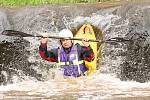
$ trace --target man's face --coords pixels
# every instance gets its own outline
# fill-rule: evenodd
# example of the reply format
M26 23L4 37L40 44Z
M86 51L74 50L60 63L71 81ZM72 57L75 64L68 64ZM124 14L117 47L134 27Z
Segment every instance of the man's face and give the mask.
M72 46L72 41L68 39L63 39L62 38L61 43L64 48L68 48Z

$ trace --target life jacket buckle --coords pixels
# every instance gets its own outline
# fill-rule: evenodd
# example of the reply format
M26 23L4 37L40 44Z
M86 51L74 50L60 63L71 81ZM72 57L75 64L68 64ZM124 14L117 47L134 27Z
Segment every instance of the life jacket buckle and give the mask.
M73 62L71 61L67 61L69 62L65 62L65 65L73 65Z

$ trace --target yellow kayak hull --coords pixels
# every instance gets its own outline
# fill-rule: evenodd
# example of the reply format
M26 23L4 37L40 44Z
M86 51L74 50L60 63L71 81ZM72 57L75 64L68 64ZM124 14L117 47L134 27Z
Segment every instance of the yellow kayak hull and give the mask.
M75 35L74 37L77 38L86 38L96 40L96 36L92 27L90 24L84 24ZM96 71L97 57L97 51L98 53L97 48L97 43L95 42L90 42L90 45L93 50L95 55L95 59L91 62L89 62L85 61L85 64L88 69L89 69L87 73L89 75L94 74ZM78 44L82 45L82 41L74 41L76 43L80 43Z

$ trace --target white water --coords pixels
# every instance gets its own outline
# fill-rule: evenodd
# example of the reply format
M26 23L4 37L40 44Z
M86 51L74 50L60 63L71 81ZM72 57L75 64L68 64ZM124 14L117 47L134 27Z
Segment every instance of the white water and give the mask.
M115 78L115 76L108 74L98 74L93 76L80 78L78 79L71 79L51 80L44 82L43 82L28 80L25 81L20 83L12 84L5 86L1 86L0 89L0 97L1 99L16 98L18 99L21 98L31 99L36 98L52 98L54 95L54 97L59 99L63 97L67 95L73 96L79 100L93 100L108 99L120 97L134 97L149 96L150 94L150 83L139 83L131 81L129 82L125 82L121 81L117 78ZM63 96L62 97L58 97L61 96Z
M82 77L78 79L68 79L58 78L62 76L60 73L56 79L49 79L48 81L42 82L26 77L24 81L20 82L19 83L17 77L14 76L14 84L10 84L6 86L0 86L0 99L51 99L55 99L59 100L65 98L66 100L71 99L86 100L90 100L111 99L121 97L121 98L134 97L150 96L150 82L146 83L140 83L132 81L120 81L114 74L106 73L100 73L100 70L108 70L108 67L112 67L113 65L118 66L121 64L122 58L119 58L115 60L110 60L109 56L104 58L102 62L106 63L102 66L102 67L94 76ZM105 31L110 27L113 25L113 21L117 19L119 19L119 17L114 15L108 14L110 15L97 15L94 14L90 17L77 16L75 19L71 21L67 21L64 16L64 18L66 27L71 28L69 27L75 26L79 24L83 24L84 22L88 22L93 24L93 25L98 27ZM30 55L28 60L31 62L42 61L40 62L46 63L48 63L41 60L38 54L39 53L34 51L38 49L39 44L39 40L34 38L34 40L30 38L25 38L31 43L30 45L27 49L31 51L32 54ZM116 36L116 32L112 32L112 34L107 34L107 37L111 37ZM48 44L52 47L56 46L55 42ZM120 27L126 25L127 22L124 23L117 26ZM106 51L105 45L102 45L102 50ZM118 50L115 48L110 48L113 49Z

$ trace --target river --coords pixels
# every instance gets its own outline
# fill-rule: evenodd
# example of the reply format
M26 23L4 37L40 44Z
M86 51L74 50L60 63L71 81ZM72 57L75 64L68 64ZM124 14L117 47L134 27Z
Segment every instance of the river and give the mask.
M27 100L25 99L34 100L47 100L45 99L54 100L136 100L149 100L150 96L150 67L150 60L149 56L150 56L149 40L150 38L149 33L150 19L149 21L150 13L150 7L148 3L146 4L129 4L113 7L106 8L104 9L98 6L94 6L90 5L86 6L84 5L57 5L32 7L28 7L0 8L0 29L1 33L3 30L10 29L25 32L31 34L38 32L49 32L49 35L57 35L60 30L64 28L68 28L77 33L78 28L85 23L91 23L97 35L101 31L105 32L104 39L108 40L110 38L119 37L135 41L131 43L105 43L100 46L102 50L102 59L98 62L97 66L97 70L96 74L91 76L78 78L78 79L71 78L65 79L62 76L62 72L60 68L54 63L50 63L41 59L38 53L38 48L40 43L38 38L23 38L11 37L0 35L0 48L1 46L0 55L1 53L0 66L1 70L0 77L0 99L7 100ZM59 44L57 40L49 39L48 45L49 49L58 46ZM97 39L101 39L98 36Z

